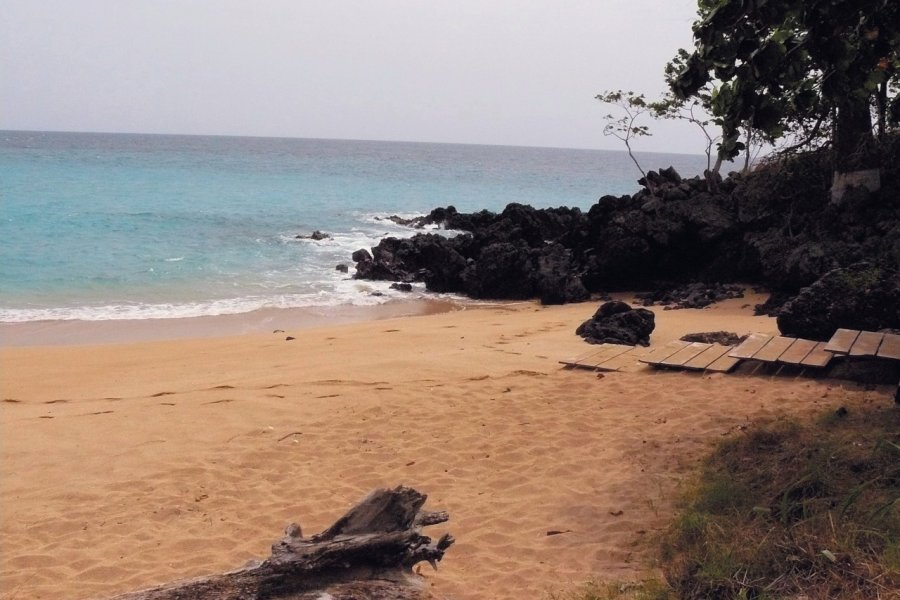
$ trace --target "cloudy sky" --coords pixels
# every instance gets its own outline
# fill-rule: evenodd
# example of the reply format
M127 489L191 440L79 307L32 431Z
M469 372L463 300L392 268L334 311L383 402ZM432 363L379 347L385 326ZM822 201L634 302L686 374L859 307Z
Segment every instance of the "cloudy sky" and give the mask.
M655 96L663 91L662 69L678 47L689 47L696 1L687 0L4 0L0 18L0 129L209 134L364 139L621 149L619 141L601 135L607 110L593 96L606 89L631 89ZM654 136L637 141L637 150L701 153L703 144L692 130L664 124L654 126Z

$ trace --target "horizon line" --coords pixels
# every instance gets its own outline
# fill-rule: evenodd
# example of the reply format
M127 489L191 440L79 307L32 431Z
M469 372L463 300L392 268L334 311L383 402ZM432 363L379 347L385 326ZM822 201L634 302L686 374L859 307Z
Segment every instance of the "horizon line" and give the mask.
M14 129L0 128L0 132L23 133L78 134L101 135L130 135L184 137L209 137L232 138L337 141L371 143L392 143L469 146L545 149L552 150L570 150L595 152L621 152L628 153L627 149L617 150L602 148L524 145L492 143L461 142L383 139L343 138L334 138L298 136L283 136L240 134L173 133L125 131L102 131L42 129ZM682 152L635 150L633 154L658 154L692 156L703 156L702 154Z

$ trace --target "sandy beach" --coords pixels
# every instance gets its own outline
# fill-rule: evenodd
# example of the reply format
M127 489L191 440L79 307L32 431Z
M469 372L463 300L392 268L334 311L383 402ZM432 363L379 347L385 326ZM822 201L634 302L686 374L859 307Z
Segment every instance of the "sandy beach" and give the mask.
M0 521L3 598L99 598L168 581L238 567L251 558L264 556L287 522L297 521L308 535L323 529L372 489L406 484L430 495L426 508L449 510L451 521L428 534L451 531L457 539L437 572L421 569L436 597L451 599L534 598L593 579L634 579L648 572L649 540L671 519L677 487L703 453L724 436L739 435L748 420L889 401L887 389L869 389L846 381L742 372L725 375L654 371L637 364L606 375L562 368L558 361L589 349L573 330L596 309L597 303L544 307L528 302L467 308L450 312L238 336L98 345L7 347L0 350L2 371ZM698 310L656 311L653 346L699 331L777 332L773 318L752 316L753 296Z

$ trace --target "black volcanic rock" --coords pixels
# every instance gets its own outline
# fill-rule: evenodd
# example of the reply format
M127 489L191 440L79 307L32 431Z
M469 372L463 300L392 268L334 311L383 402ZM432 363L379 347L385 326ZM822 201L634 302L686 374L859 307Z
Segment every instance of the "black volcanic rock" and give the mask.
M838 268L827 273L813 284L805 288L792 300L786 303L780 310L777 317L777 323L781 334L817 340L828 340L838 328L876 331L889 328L900 328L900 272L867 262L862 262L843 268Z
M618 301L612 301L602 304L591 318L580 325L576 330L576 334L584 338L588 343L595 344L605 343L648 346L650 336L655 327L655 316L651 311L642 308L634 309L624 302Z
M723 300L744 297L744 288L739 285L715 283L707 284L698 282L689 284L676 286L662 286L655 291L636 294L636 298L645 306L664 305L667 309L674 308L680 309L687 308L702 308Z
M718 344L728 346L736 346L746 339L747 335L741 336L733 332L721 331L705 332L691 333L683 335L679 340L693 343L696 342L708 344Z
M540 298L545 303L581 301L592 293L652 288L653 282L670 281L673 289L684 288L678 297L651 299L695 307L733 294L694 287L695 282L764 284L777 298L760 309L770 311L832 270L866 260L900 271L900 136L889 136L882 149L882 191L876 194L854 189L840 205L830 203L831 166L827 152L810 153L782 161L766 163L747 174L731 174L725 179L684 178L671 168L648 173L644 188L631 195L601 197L586 213L576 208L537 209L511 202L502 212L459 213L453 206L438 208L410 225L431 224L467 233L441 241L420 233L407 240L385 239L369 252L354 253L358 277L410 282L423 281L429 290L464 293L476 298Z
M308 239L316 241L330 239L333 237L329 234L318 230L316 230L309 235L299 235L295 236L295 239Z
M469 263L461 275L465 292L473 298L514 299L526 299L534 296L534 267L529 249L524 243L498 242L482 248L475 261Z
M538 293L542 304L547 305L581 302L589 299L590 295L577 274L577 267L572 263L571 252L559 243L553 243L542 248L537 259L536 284Z

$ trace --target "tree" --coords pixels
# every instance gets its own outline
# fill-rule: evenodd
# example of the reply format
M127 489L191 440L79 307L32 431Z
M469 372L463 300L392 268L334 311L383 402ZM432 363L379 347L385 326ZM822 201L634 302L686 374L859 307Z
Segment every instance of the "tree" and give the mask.
M641 117L651 111L643 94L637 94L620 90L606 91L596 96L597 100L618 107L624 112L624 116L618 118L612 114L607 114L605 118L607 123L603 131L604 136L613 136L623 141L630 157L646 181L646 174L634 155L630 141L636 137L652 135L647 126L637 124Z
M831 196L838 201L848 185L861 185L874 191L880 188L880 172L872 129L871 106L875 105L881 120L898 102L887 97L890 79L896 80L900 61L900 2L895 0L699 0L699 18L694 24L695 49L684 61L684 66L670 84L677 99L696 97L713 79L719 82L709 100L713 115L722 123L723 135L718 147L721 158L732 159L745 148L740 139L741 128L749 125L774 141L789 132L818 131L822 124L831 121L834 176Z

